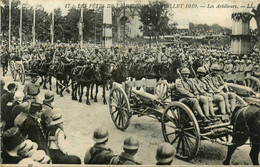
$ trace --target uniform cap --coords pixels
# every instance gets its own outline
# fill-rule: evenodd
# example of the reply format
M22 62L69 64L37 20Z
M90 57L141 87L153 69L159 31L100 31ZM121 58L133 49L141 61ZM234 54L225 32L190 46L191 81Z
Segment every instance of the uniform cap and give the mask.
M204 67L199 67L197 70L198 73L206 73L206 71Z
M123 148L130 150L137 150L139 147L139 140L135 137L134 136L130 136L130 137L125 138Z
M47 91L45 94L45 99L44 100L48 102L54 99L54 92L50 91Z
M102 127L98 128L94 131L93 137L93 140L97 143L101 143L106 141L108 138L108 130Z
M167 143L163 143L159 145L157 149L156 156L156 160L161 163L167 163L172 161L174 156L175 156L176 151L174 147L171 144Z
M181 74L190 74L190 70L188 68L184 68L181 70Z

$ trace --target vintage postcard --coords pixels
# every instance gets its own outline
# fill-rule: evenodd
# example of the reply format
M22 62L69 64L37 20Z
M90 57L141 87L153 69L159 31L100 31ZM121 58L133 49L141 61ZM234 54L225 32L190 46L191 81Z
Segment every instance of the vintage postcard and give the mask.
M64 165L196 165L259 165L260 111L260 0L53 0L0 0L0 22L1 128L1 164L8 167L14 164L36 166L41 164Z

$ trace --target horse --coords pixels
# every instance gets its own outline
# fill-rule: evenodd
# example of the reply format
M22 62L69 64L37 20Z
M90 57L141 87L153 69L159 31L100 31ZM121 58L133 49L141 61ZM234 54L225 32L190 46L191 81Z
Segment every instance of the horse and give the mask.
M70 76L72 84L71 85L72 89L71 94L72 100L78 100L77 96L78 84L77 85L78 79L78 75L81 70L82 72L83 66L77 66L73 68L72 69L70 73Z
M224 165L228 165L230 164L230 160L237 147L241 146L247 142L248 138L249 138L251 142L251 150L249 154L253 165L259 165L258 158L260 146L260 108L259 104L250 104L250 105L243 107L236 107L233 113L232 112L231 123L233 126L232 141L232 145L228 146L228 150L226 158L223 162Z
M47 63L47 61L45 60L41 60L37 59L39 60L33 60L31 64L31 70L38 73L38 74L41 78L40 86L41 85L43 85L43 89L47 89L46 82L47 84L47 78L49 83L50 87L50 91L51 89L52 91L51 84L52 86L51 79L49 79L48 74L48 70L50 66L51 63Z
M93 88L95 84L96 86L96 91L94 99L94 102L98 102L97 99L98 90L98 86L101 85L103 89L103 95L102 93L103 100L103 104L107 105L106 96L105 98L106 94L106 86L107 84L110 80L112 76L111 72L111 68L110 64L106 62L102 62L102 63L98 65L99 70L100 68L100 73L101 79L99 82L97 79L97 82L91 85L91 99L93 99Z
M87 96L86 103L87 105L91 105L91 103L89 101L89 93L90 85L94 83L102 81L101 80L100 71L98 67L97 69L97 66L86 64L88 65L83 66L81 70L79 72L77 78L77 84L79 92L79 102L82 102L82 98L83 92L84 87L87 87L86 98Z
M68 85L70 80L70 78L68 77L71 70L73 66L73 62L66 64L62 62L58 61L55 62L55 63L51 65L50 69L51 73L50 74L56 78L56 92L58 95L59 93L62 98L63 96L63 92ZM60 92L59 90L60 87ZM69 94L69 91L68 92Z

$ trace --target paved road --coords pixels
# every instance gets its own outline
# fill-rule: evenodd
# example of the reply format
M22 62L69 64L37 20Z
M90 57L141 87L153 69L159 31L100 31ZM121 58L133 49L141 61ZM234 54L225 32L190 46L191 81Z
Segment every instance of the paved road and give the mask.
M157 146L164 141L161 130L160 123L156 120L146 117L139 117L135 116L131 118L130 126L123 132L115 128L109 113L108 105L102 105L101 93L102 91L100 88L98 98L99 102L95 104L92 100L90 107L85 104L85 98L84 96L82 104L77 101L72 101L70 94L65 92L63 97L55 96L54 107L60 109L66 120L64 124L64 128L67 135L68 146L71 154L79 155L83 159L85 153L88 148L93 145L92 135L95 128L101 126L108 128L109 132L109 137L108 146L113 150L115 154L119 154L122 150L123 141L126 136L135 135L140 140L140 148L137 154L137 160L142 162L145 165L153 165L156 163L155 156ZM189 162L176 159L173 162L174 165L221 165L225 157L227 151L227 147L213 143L203 141L197 157ZM234 153L231 163L241 165L252 164L248 155L250 148L248 145L242 147ZM10 82L13 82L9 72L7 76L3 78L6 83L6 87ZM42 101L46 90L41 89L41 92L39 96L40 101ZM15 82L19 84L19 90L24 89L20 82ZM53 78L53 91L55 87ZM27 77L27 82L30 80ZM107 100L108 98L108 91L107 93Z

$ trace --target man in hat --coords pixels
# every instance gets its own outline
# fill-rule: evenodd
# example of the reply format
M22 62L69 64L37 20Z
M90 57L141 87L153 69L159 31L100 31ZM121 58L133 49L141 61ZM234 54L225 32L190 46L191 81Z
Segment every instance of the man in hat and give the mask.
M19 107L19 106L22 102L23 98L23 92L19 91L16 91L14 97L14 101L11 107L10 106L10 111L6 113L6 123L5 130L10 129L8 128L14 127L14 120L20 112Z
M37 101L38 101L38 95L40 92L40 82L38 81L38 77L37 73L32 73L30 74L31 78L31 82L26 83L24 88L23 91L25 96L29 96L32 100Z
M216 64L215 64L211 66L211 75L208 75L205 79L212 90L213 90L214 94L218 94L222 96L223 96L224 100L225 100L226 112L228 114L232 114L230 113L234 110L236 101L236 97L234 93L229 92L229 90L227 86L220 75L218 75L219 70L219 66Z
M29 140L30 139L34 142L38 144L38 148L41 150L44 150L48 155L49 151L47 145L46 135L45 134L42 126L38 120L41 118L42 110L42 106L41 104L36 102L32 102L31 106L29 110L29 114L28 118L24 121L20 129L26 137L27 135Z
M123 152L119 155L116 156L111 159L110 164L115 165L141 165L141 163L136 161L135 160L134 156L135 156L138 150L139 146L139 141L136 137L132 136L128 137L126 137L124 141L123 148L124 152Z
M93 138L95 142L94 146L92 147L88 150L87 151L84 158L84 164L109 164L110 161L114 154L112 150L106 146L106 144L108 141L108 130L102 127L98 128L94 131Z
M18 164L18 162L22 160L22 156L21 158L17 153L17 151L23 147L24 147L24 141L25 139L17 127L13 127L4 132L2 136L3 146L1 149L2 150L1 157L3 161L2 163L5 164Z
M204 111L207 115L209 106L208 105L208 99L199 95L199 93L191 79L189 79L190 74L190 70L187 68L185 68L181 70L182 79L177 79L175 83L176 87L176 95L180 97L182 101L186 102L187 103L192 103L193 106L196 112L198 112L199 116L202 118L203 122L209 122L209 121L204 114L201 107L200 106L200 102L202 102Z
M17 90L17 85L15 83L11 83L7 86L8 90L1 98L1 116L2 114L1 120L6 121L7 117L6 117L8 113L12 111L12 107L11 109L13 103L14 97L14 95Z
M157 149L156 155L156 159L157 161L156 165L171 165L176 152L175 148L170 144L165 142L165 143L160 144Z
M64 120L62 116L61 112L55 112L55 114L53 114L51 123L50 124L50 129L48 133L48 143L50 154L52 161L53 164L81 164L81 161L79 157L72 155L68 155L68 151L66 139L66 136L63 129L63 122Z
M54 92L51 91L47 91L45 94L45 99L43 100L42 109L42 116L41 114L42 125L45 131L47 131L48 128L50 123L51 123L51 118L53 114L53 108L52 104L54 100Z
M21 103L20 105L15 108L15 110L19 110L20 113L18 114L14 120L14 126L15 126L20 128L25 120L27 119L29 115L29 111L31 103L26 101L26 102Z

